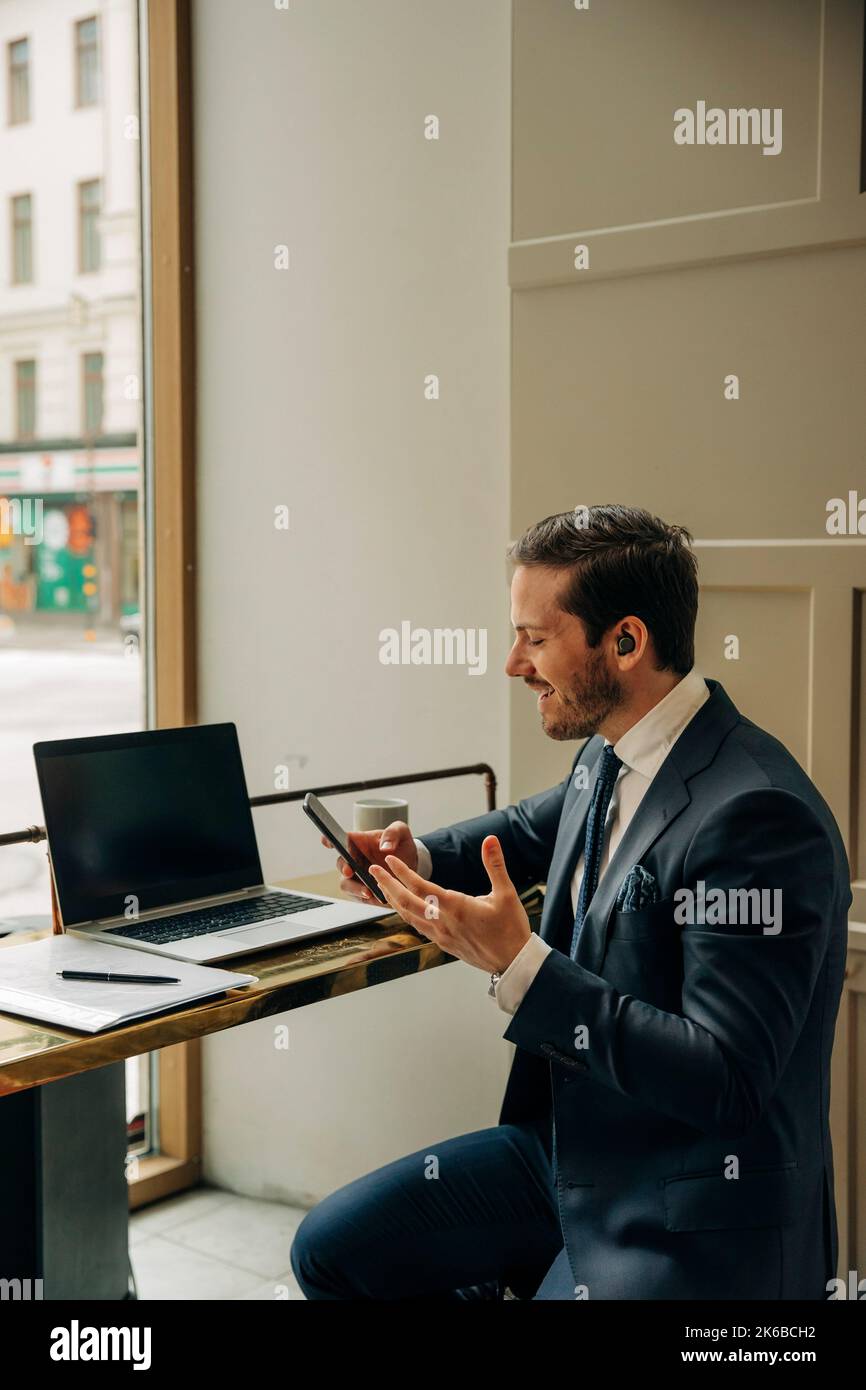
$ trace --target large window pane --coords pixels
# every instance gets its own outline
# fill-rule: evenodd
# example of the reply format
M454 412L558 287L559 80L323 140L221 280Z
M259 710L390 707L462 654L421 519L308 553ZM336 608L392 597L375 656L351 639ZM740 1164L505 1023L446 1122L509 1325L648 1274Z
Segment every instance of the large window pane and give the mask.
M9 222L7 261L0 279L0 761L0 833L43 822L31 747L38 740L143 728L145 721L143 658L140 641L142 522L141 345L137 10L134 0L115 0L103 10L101 25L75 0L0 0L0 52L6 55L8 121L0 125L0 204ZM0 847L0 931L44 928L50 921L50 893L45 846ZM137 1149L147 1144L150 1095L147 1058L129 1064L129 1138ZM102 59L112 79L104 94L99 87Z

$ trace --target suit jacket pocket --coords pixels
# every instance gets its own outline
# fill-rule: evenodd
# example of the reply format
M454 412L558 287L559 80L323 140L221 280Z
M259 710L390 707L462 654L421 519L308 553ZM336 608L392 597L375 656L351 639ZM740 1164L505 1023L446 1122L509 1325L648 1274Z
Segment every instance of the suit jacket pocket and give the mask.
M609 919L604 954L599 973L608 983L621 992L630 994L660 1009L679 1013L682 1006L682 988L683 966L681 943L682 929L673 916L675 905L672 899L667 899L635 912L613 913Z
M657 939L661 941L669 942L677 939L681 931L681 927L674 919L675 902L672 897L657 902L637 911L627 912L613 912L610 917L607 938L608 942L615 941L631 942Z
M718 1230L786 1226L793 1224L803 1216L804 1176L795 1161L783 1165L761 1169L742 1170L738 1178L725 1178L720 1172L683 1175L664 1179L665 1228L670 1231Z

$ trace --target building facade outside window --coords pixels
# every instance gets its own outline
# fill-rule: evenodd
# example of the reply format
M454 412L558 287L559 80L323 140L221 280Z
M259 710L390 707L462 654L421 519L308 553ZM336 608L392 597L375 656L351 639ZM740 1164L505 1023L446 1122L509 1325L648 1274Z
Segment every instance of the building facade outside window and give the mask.
M142 271L140 189L141 142L127 133L139 118L139 38L136 0L110 0L96 20L81 0L0 0L0 100L9 120L0 120L0 245L0 648L0 745L4 755L0 785L0 832L43 821L31 750L37 740L138 729L146 722L140 618L142 534ZM0 923L5 930L39 929L51 910L45 848L23 845L0 849ZM148 1063L138 1059L128 1064L130 1143L147 1145ZM112 82L103 91L99 72L103 62ZM39 518L29 534L16 518Z

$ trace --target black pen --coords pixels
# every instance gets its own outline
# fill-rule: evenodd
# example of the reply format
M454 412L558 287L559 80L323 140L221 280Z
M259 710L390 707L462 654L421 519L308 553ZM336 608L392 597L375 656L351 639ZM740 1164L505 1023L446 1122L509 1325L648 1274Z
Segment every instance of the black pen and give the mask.
M180 979L176 977L168 977L153 975L130 975L113 972L94 972L70 970L56 972L58 977L67 980L86 980L116 983L159 984L180 983Z

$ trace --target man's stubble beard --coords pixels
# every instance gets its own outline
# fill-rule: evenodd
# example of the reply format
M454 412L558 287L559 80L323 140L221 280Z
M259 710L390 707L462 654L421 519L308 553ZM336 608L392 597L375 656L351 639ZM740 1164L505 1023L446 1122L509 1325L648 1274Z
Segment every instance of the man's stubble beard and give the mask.
M589 653L585 672L580 676L575 673L568 693L557 691L561 709L553 720L546 721L542 715L542 727L546 735L558 741L573 740L593 736L609 714L623 704L625 698L621 682L617 675L608 671L602 651Z

